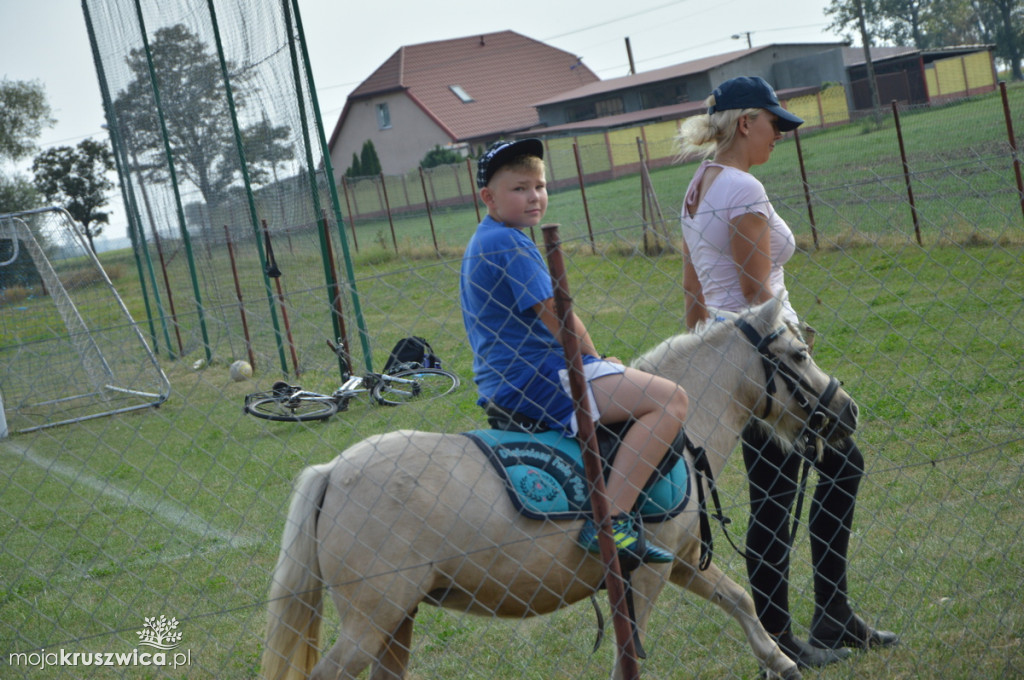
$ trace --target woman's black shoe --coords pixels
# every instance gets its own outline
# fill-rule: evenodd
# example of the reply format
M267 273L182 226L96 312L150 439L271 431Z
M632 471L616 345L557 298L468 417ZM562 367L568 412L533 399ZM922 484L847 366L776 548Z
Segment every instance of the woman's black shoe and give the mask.
M896 633L878 630L871 627L860 617L851 613L844 624L827 615L812 623L810 639L810 645L830 648L853 647L865 649L876 646L880 647L891 646L899 643L900 639Z
M846 658L851 654L851 650L843 648L825 648L814 646L794 636L789 631L777 637L772 636L778 643L783 652L801 668L819 667L838 662Z

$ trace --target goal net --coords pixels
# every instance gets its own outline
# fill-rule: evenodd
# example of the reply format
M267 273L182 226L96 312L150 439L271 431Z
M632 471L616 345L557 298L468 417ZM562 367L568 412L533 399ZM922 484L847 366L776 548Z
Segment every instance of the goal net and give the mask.
M132 253L110 257L103 267L69 215L62 208L48 208L26 212L0 215L0 393L10 432L23 432L161 404L169 395L169 382L111 280L132 281Z

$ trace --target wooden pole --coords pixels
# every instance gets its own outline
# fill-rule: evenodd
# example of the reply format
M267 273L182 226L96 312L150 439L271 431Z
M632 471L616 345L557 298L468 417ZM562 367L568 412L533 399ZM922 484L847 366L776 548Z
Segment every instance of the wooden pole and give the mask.
M234 282L237 302L239 309L247 353L250 365L255 369L257 365L254 356L243 300L233 247L230 231L226 223L224 227L226 239L226 244L229 256Z
M894 116L895 127L897 132L898 142L902 163L903 172L909 201L916 238L918 245L922 245L922 241L918 215L913 193L910 171L905 149L898 109L898 104L896 100L892 100L891 105Z
M585 469L590 485L590 494L594 520L599 528L598 538L605 569L605 581L612 608L614 625L623 677L627 680L636 680L639 676L637 654L633 636L633 625L626 602L624 581L611 529L610 503L606 494L595 428L590 412L578 335L570 325L571 313L571 299L559 240L557 223L541 226L554 288L555 304L560 323L560 334L566 356Z

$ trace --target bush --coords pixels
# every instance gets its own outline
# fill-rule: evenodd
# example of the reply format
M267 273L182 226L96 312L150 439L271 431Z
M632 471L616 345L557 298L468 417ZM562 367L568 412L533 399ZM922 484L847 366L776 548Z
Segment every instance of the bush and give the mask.
M462 156L458 152L451 149L442 148L440 145L436 145L432 150L428 152L420 162L420 166L425 169L436 167L442 165L447 165L457 163L462 161Z

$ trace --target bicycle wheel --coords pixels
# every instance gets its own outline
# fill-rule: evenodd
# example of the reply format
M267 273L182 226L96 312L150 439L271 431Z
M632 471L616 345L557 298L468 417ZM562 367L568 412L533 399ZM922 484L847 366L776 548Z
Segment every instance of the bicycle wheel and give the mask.
M244 408L245 412L256 417L273 421L292 422L326 420L335 414L338 408L336 403L329 397L283 397L266 394L262 395L250 395L253 399L247 398Z
M461 384L458 376L443 369L431 368L414 368L383 375L372 390L372 396L379 404L391 406L401 405L414 401L427 401L451 393Z

